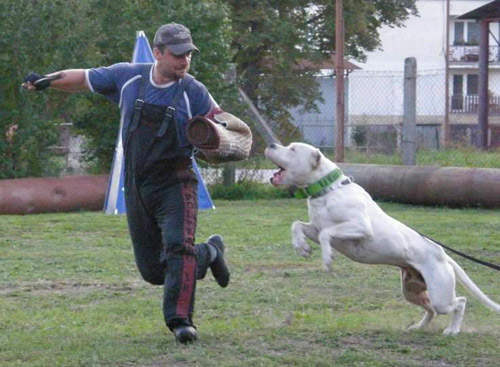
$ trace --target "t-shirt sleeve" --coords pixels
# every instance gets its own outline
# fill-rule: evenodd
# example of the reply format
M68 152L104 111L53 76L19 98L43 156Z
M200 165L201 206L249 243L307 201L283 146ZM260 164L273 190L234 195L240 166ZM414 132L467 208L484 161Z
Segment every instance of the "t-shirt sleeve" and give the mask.
M123 78L127 74L128 68L126 63L120 63L109 66L87 69L87 79L89 87L91 91L102 95L107 99L117 104L119 103L120 97L120 91Z
M194 83L199 83L198 87L194 89L193 94L190 99L192 100L192 116L204 116L210 114L211 112L219 107L216 102L210 94L205 86L197 81Z

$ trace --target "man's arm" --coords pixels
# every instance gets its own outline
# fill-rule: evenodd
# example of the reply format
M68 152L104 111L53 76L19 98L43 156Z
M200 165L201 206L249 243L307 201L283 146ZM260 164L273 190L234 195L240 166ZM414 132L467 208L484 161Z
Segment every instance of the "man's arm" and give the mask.
M45 89L36 86L37 81L41 78L49 78L54 77L54 79L50 81L49 86L50 88L69 92L77 92L91 89L87 84L85 73L85 69L69 69L41 76L33 73L27 76L24 83L23 82L22 87L30 91Z

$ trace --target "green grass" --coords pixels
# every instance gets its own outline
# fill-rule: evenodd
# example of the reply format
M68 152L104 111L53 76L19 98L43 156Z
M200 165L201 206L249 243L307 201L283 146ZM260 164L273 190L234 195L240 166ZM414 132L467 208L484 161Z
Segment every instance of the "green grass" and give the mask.
M417 152L416 161L417 165L429 165L447 167L464 167L491 168L500 169L500 151L484 151L471 147L466 146L454 148L437 150L429 150L421 149ZM355 150L346 149L344 160L345 163L367 164L392 165L402 165L402 158L401 154L389 154L360 152ZM239 168L266 168L270 169L276 167L262 156L256 156L251 159L237 164ZM334 155L330 152L326 152L327 157L334 160Z
M421 149L417 152L416 159L417 165L424 166L429 165L447 167L463 167L500 168L500 153L497 151L484 151L471 147L461 147L454 149L429 150ZM400 154L369 154L347 150L345 156L345 163L352 163L389 165L402 165L402 158Z
M227 256L232 272L232 281L227 289L220 289L211 277L198 283L195 320L202 340L193 346L177 345L163 323L161 308L162 289L143 282L135 267L125 218L94 213L53 214L0 217L0 367L119 366L135 367L184 366L414 366L498 366L500 318L458 286L458 294L470 296L462 332L458 337L443 337L441 333L450 316L438 316L426 331L406 332L405 327L421 318L421 311L403 300L399 290L399 271L395 268L357 264L341 256L335 260L333 275L321 271L320 251L316 245L310 259L304 259L296 255L290 244L290 225L293 220L307 218L306 202L292 199L252 201L216 201L217 210L200 213L197 237L200 241L213 233L223 233L228 245ZM476 257L500 263L500 210L434 208L381 203L388 213L425 234ZM497 272L453 255L486 294L499 302L500 286Z

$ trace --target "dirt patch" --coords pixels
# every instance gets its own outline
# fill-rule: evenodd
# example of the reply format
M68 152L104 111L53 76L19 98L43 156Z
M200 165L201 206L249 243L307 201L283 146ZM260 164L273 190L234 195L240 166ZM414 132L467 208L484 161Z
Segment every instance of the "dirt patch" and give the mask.
M126 282L113 284L92 282L73 282L57 281L59 282L47 281L26 282L13 285L0 285L0 295L7 296L19 295L19 293L27 293L35 295L54 294L84 294L92 292L96 290L103 290L117 292L129 292L138 289L147 287L147 283L139 279L135 280L130 280Z

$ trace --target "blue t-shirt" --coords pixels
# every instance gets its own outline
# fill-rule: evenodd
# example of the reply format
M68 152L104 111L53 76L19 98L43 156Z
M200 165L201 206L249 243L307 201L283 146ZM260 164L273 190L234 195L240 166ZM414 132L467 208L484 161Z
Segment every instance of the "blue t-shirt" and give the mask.
M141 64L123 63L118 63L107 67L94 68L86 70L86 78L90 90L99 94L118 105L121 111L121 121L120 125L122 142L124 141L132 119L135 101L138 97L138 93L141 77ZM217 105L204 85L197 80L193 80L188 86L183 95L179 100L176 108L175 119L184 132L187 121L193 117L199 115L203 116L209 114ZM169 107L180 83L180 80L161 85L156 84L152 77L153 65L149 73L149 78L143 98L145 103ZM180 147L188 149L189 144L185 137L178 137Z

